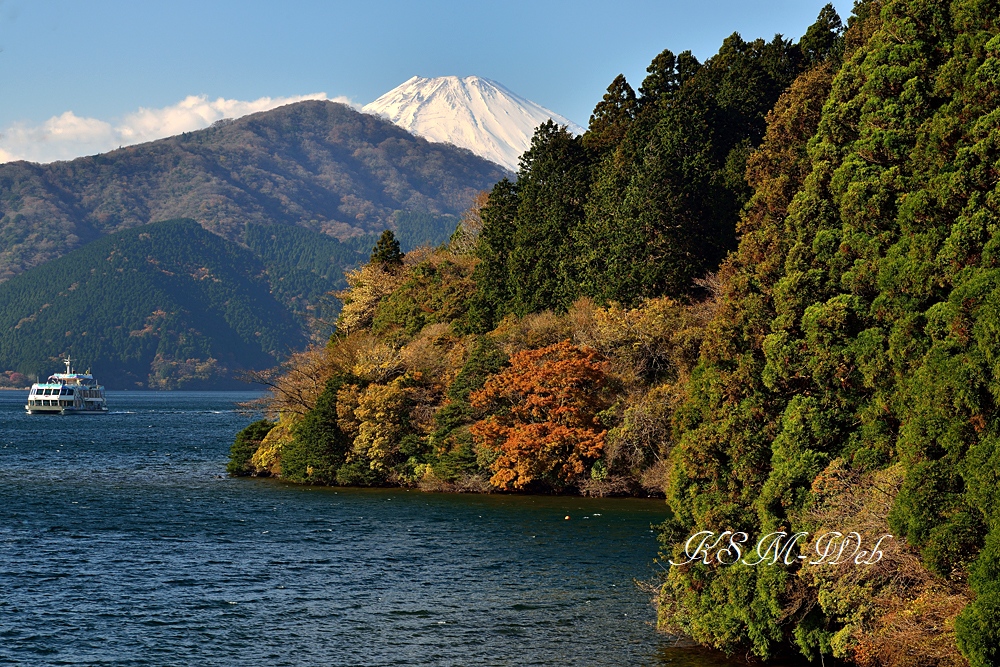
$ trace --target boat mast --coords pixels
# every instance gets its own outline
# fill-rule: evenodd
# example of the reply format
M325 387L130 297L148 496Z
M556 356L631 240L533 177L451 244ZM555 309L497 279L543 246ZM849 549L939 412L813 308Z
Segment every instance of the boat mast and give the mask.
M68 375L72 373L71 368L71 356L68 355L64 360L63 360L66 365L66 374Z

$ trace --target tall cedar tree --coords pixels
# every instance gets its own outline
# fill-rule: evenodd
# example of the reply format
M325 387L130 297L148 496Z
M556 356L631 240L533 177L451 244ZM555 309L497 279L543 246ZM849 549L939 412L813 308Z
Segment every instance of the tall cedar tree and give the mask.
M505 178L494 186L485 205L481 210L482 226L474 252L480 261L472 276L478 288L470 300L468 312L469 328L477 333L484 333L492 329L495 325L509 310L513 292L509 269L510 256L513 245L518 203L517 185Z
M565 310L578 294L574 273L573 233L583 220L583 206L589 183L589 159L581 140L550 120L537 127L530 149L522 155L516 186L504 179L494 187L487 206L482 211L483 226L476 252L481 261L474 275L478 288L469 310L470 327L474 330L484 332L489 330L507 313L522 315L547 309Z
M396 238L392 230L385 229L372 250L370 258L370 263L377 263L387 267L396 267L401 266L404 255L401 251L400 244Z
M801 59L798 48L786 40L744 42L736 33L725 40L719 53L701 67L688 53L676 58L667 50L656 57L642 86L636 121L615 151L603 160L594 177L584 224L579 227L576 240L580 263L578 274L583 291L601 301L616 301L630 306L652 296L689 294L695 286L693 281L718 266L726 251L735 245L735 223L751 192L743 177L748 154L762 140L766 113L799 71Z
M579 140L550 122L538 127L530 150L524 154L516 186L499 186L491 196L497 213L492 223L486 219L478 253L483 260L476 279L483 278L472 311L483 332L507 313L524 314L547 309L562 310L581 295L632 306L651 296L691 294L695 279L714 269L735 244L737 215L752 193L744 177L747 158L763 137L766 113L804 65L837 51L840 21L828 5L799 46L781 38L745 42L737 33L726 39L719 53L702 66L690 53L661 52L650 65L638 98L622 75L617 76L594 111L588 132Z
M589 185L589 162L581 140L550 120L537 127L530 149L521 156L518 177L518 204L514 241L509 260L510 280L512 288L511 311L518 315L549 309L563 312L578 295L574 273L573 233L583 220L583 206Z
M610 85L602 100L595 108L590 120L587 132L581 137L586 148L599 156L614 150L624 137L634 119L638 104L635 93L623 75L619 74Z

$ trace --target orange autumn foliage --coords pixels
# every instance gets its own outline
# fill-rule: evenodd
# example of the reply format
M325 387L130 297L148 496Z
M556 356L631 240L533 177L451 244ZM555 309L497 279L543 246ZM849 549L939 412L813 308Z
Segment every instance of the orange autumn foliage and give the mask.
M488 379L483 388L470 394L471 406L490 415L470 427L477 445L496 456L491 466L493 473L490 483L504 490L522 489L533 481L546 482L557 488L572 484L603 452L605 432L596 416L607 404L605 393L607 364L594 349L577 347L565 341L547 347L520 352L510 358L510 367Z

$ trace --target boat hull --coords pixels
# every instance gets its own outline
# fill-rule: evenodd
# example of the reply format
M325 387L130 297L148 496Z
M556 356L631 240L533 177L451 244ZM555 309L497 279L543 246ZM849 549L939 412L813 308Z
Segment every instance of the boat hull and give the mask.
M28 414L51 414L55 415L86 414L107 414L109 410L105 407L88 409L72 407L44 406L25 406L25 409Z

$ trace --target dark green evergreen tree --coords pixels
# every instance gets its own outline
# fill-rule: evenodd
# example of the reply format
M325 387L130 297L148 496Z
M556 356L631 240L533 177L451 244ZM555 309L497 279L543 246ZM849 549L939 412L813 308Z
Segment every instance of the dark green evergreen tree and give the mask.
M564 310L578 294L574 276L573 232L583 219L583 207L590 180L590 161L581 140L550 120L537 127L530 149L522 155L516 185L504 180L494 187L487 206L482 210L483 228L479 238L476 252L481 261L474 274L477 290L468 309L469 326L473 331L486 332L508 313L523 314L547 309Z
M619 74L609 86L601 102L597 104L591 116L588 129L582 138L584 146L599 156L615 149L624 137L635 116L637 108L636 94L623 75Z
M249 464L251 459L264 439L274 426L274 422L267 420L260 420L252 423L238 433L230 450L226 471L233 475L239 476L252 474L253 470Z
M510 283L512 288L512 312L522 315L547 309L563 312L578 295L575 277L573 234L583 220L585 201L590 182L590 164L581 140L550 120L537 127L530 149L521 156L517 185L518 199L514 241L509 258Z
M995 351L1000 345L997 225L1000 213L996 168L1000 155L995 119L1000 99L997 4L971 0L873 0L862 4L845 40L844 62L828 96L801 98L802 112L824 107L817 131L808 146L809 173L802 178L802 133L790 133L801 148L766 152L774 177L762 181L752 175L757 191L747 211L739 253L726 265L727 295L706 345L679 428L683 435L671 455L674 478L667 495L677 523L663 538L675 548L695 526L763 533L772 530L805 530L817 480L838 466L862 476L888 467L903 477L889 520L892 532L918 551L925 566L944 581L968 579L976 594L955 623L958 646L974 667L995 666L1000 658L1000 519L996 497L1000 426L995 409L1000 390ZM789 639L810 657L830 652L833 640L855 619L832 602L823 603L788 626L781 601L795 595L796 579L780 569L699 567L671 572L668 588L687 625L714 645L747 644L764 656ZM781 113L772 124L776 135L795 128L794 114ZM720 611L717 600L738 598L739 604Z
M840 55L843 48L843 25L840 18L832 4L827 4L821 10L816 22L811 25L798 43L805 68L813 67L823 62L839 60Z
M400 245L392 230L385 229L373 248L370 257L370 262L374 263L378 263L386 267L397 267L402 265L404 254L401 252Z
M670 97L688 80L692 78L702 66L690 51L685 51L676 56L671 50L665 50L656 56L647 68L647 74L639 89L641 107L654 107Z
M358 383L359 379L346 376L333 376L326 384L315 405L294 428L292 441L281 451L281 478L296 482L315 484L334 484L351 448L352 440L339 429L337 418L337 393L345 384Z
M472 275L478 289L469 302L468 315L469 328L473 331L483 333L492 329L499 320L511 310L513 289L510 278L509 263L510 254L515 242L515 222L518 205L517 185L505 178L496 184L490 194L487 205L480 212L483 224L476 246L476 254L480 261Z
M736 34L726 39L718 54L701 66L689 53L676 57L667 50L656 56L641 87L637 115L617 147L604 158L595 172L586 207L585 221L576 228L575 238L578 257L577 279L581 290L599 300L635 304L647 297L663 295L684 296L695 290L694 280L715 269L735 243L735 228L739 212L752 193L744 177L747 158L763 137L766 113L798 73L798 50L793 44L778 37L771 41L746 42Z

